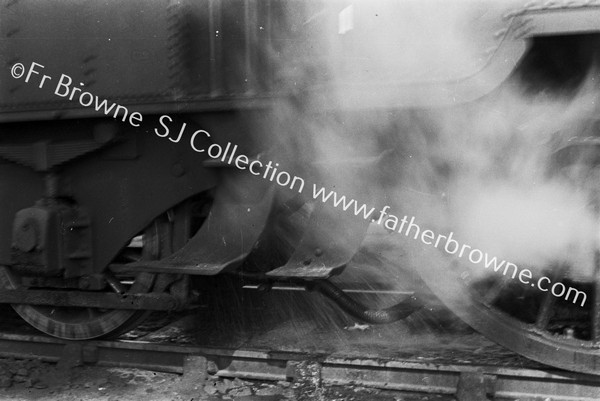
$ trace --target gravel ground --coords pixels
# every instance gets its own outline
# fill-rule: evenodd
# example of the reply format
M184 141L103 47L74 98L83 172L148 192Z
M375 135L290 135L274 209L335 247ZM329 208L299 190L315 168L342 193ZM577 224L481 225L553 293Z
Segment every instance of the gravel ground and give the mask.
M444 308L424 309L399 322L378 326L359 323L319 294L309 292L275 291L266 292L239 290L242 284L228 278L203 278L204 305L193 312L174 316L159 314L122 338L169 344L215 347L302 351L322 355L395 358L434 363L490 363L513 366L530 366L531 362L509 352L483 338L454 317ZM208 376L206 380L193 382L179 375L130 369L83 366L61 370L54 364L32 361L0 359L0 400L104 401L159 400L193 401L208 400L277 401L295 400L300 401L449 401L455 398L375 390L357 386L335 387L320 386L309 365L299 369L304 372L293 382L253 382ZM396 296L357 296L359 300L374 308L391 305L397 302ZM408 290L419 286L406 273L393 271L403 279L383 281L401 283L386 290ZM366 257L359 265L351 267L363 276L368 267L376 264ZM19 318L5 331L30 329ZM349 269L351 283L353 270Z
M261 382L222 378L210 376L203 382L190 382L180 375L131 369L82 366L65 370L58 369L56 365L33 360L0 359L0 400L71 401L138 401L215 401L219 400L258 401L300 401L317 400L328 401L415 401L419 400L442 401L451 401L455 398L426 395L418 395L372 389L357 386L337 387L321 387L315 381L309 364L304 368L305 374L293 383L285 381L276 382Z

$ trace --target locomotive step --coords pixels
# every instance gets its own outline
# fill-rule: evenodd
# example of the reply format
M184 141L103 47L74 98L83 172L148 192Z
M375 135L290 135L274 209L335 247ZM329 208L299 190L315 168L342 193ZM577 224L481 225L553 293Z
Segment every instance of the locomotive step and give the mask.
M327 278L339 272L352 258L358 250L366 234L369 224L369 220L359 219L349 219L344 211L326 204L319 204L309 218L308 226L303 235L298 246L286 264L266 274L272 278L291 278L314 279Z
M187 243L184 247L165 259L154 261L143 261L121 265L113 264L108 267L114 272L138 272L171 273L197 275L214 275L234 268L245 259L252 250L266 226L274 197L274 191L270 189L265 190L257 201L251 203L238 200L242 194L252 193L253 189L246 188L253 183L234 179L230 186L221 188L215 199L213 207L204 225Z

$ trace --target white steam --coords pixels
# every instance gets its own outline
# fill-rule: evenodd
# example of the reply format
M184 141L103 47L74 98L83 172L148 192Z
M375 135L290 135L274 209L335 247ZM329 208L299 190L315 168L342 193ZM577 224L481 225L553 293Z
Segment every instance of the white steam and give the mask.
M279 139L289 138L287 154L301 166L306 161L306 173L322 179L333 189L357 189L351 195L374 205L391 205L393 214L414 216L420 225L444 235L454 230L457 240L488 253L534 269L543 269L557 262L569 263L574 278L586 278L592 274L592 255L597 246L597 219L589 190L580 179L549 172L551 153L581 134L582 123L598 117L598 84L592 72L577 94L527 94L511 82L473 102L438 108L398 108L394 106L373 109L370 100L378 96L381 83L406 81L409 85L433 78L466 77L489 61L484 50L502 37L502 13L511 8L504 2L462 2L454 6L441 2L408 1L403 3L354 1L351 9L340 8L339 21L338 43L329 55L327 72L335 82L356 84L375 83L371 94L346 112L333 98L344 103L348 86L340 85L341 93L314 96L308 73L295 80L291 78L298 70L298 59L285 77L307 86L301 98L280 107L276 133ZM344 162L379 157L378 177L365 182L343 167ZM328 13L315 10L315 17L305 23L312 27ZM411 239L393 233L390 238L400 246ZM315 60L306 60L310 68Z

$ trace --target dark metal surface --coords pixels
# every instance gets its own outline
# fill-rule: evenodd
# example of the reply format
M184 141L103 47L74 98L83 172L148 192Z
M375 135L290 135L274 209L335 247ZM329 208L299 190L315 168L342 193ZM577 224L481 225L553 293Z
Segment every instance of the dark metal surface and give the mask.
M162 272L198 275L213 275L233 269L241 263L252 250L266 226L269 218L274 197L274 188L266 186L265 182L238 176L238 179L231 177L228 182L220 186L209 215L201 228L189 241L184 247L167 258L158 261L146 262L139 262L123 265L111 265L110 269L114 272Z
M338 194L345 198L319 198L315 196L316 184L313 188L313 195L315 202L301 237L292 254L284 265L268 272L267 276L275 279L286 278L311 280L327 278L341 272L357 253L364 239L372 219L376 219L378 215L374 208L369 210L370 205L375 205L375 194L369 186L376 179L376 173L382 167L386 153L375 157L355 158L331 162L319 167L330 172L321 179L325 182L329 182ZM360 200L364 209L355 204L353 209L335 202L341 200L346 202L346 198ZM343 170L352 180L340 180L336 173Z
M594 294L592 309L592 341L600 346L600 251L596 250L594 254L594 276L595 280L593 288Z
M92 263L93 272L101 272L115 256L134 236L139 234L154 218L187 198L207 190L215 185L215 173L202 166L203 155L193 151L189 146L174 143L153 134L153 125L136 129L119 126L120 142L89 157L75 160L62 167L60 178L65 185L60 195L76 200L78 205L88 211L93 226ZM44 194L43 177L26 168L12 163L2 163L0 167L0 221L11 222L18 211L35 203ZM98 121L82 122L62 122L51 126L45 123L28 125L18 124L3 126L2 143L22 141L57 141L53 136L56 130L60 130L64 138L93 136L101 125ZM11 227L8 223L0 226L0 264L10 265ZM209 142L198 137L197 146L206 147Z
M345 211L326 204L318 204L309 219L308 226L304 233L300 242L293 254L285 265L267 273L267 276L275 278L290 278L309 279L326 278L339 272L352 258L359 248L369 225L369 220L358 218L348 219Z
M6 1L0 4L3 25L7 33L0 50L10 64L21 62L27 65L33 61L45 66L55 85L62 74L66 74L96 95L135 106L137 110L149 113L163 113L168 108L190 111L205 107L214 110L219 107L236 108L235 99L246 103L257 95L266 98L275 92L280 96L295 92L295 82L306 80L307 71L319 71L320 78L311 84L316 95L330 96L333 87L342 91L337 106L354 108L366 105L405 107L450 104L474 100L493 90L509 75L525 51L527 36L536 34L547 35L599 30L598 5L591 3L574 7L558 2L549 6L532 6L521 0L488 5L485 13L465 24L470 31L477 56L454 67L443 60L436 62L443 68L432 68L430 60L412 70L368 54L371 46L362 40L373 35L386 46L403 46L402 38L411 35L415 28L404 5L398 3L385 11L399 23L389 27L372 19L377 15L368 3L353 3L354 12L348 12L346 2L326 2L240 1L230 8L216 1L165 4L132 1L125 7L108 4L98 7L94 4L73 8L70 2L60 1L50 6L31 1ZM0 71L0 120L94 117L96 111L55 96L49 86L42 88L11 79L8 68ZM356 62L370 57L386 67L382 70ZM60 16L70 14L76 23L65 27ZM328 82L325 72L329 69L339 78ZM433 5L440 7L458 8L451 2ZM328 63L321 60L325 58L333 59ZM285 66L295 66L293 72Z
M39 276L62 276L69 278L92 274L92 230L90 216L84 208L73 206L61 201L54 196L38 201L34 207L22 209L14 216L11 262L12 269L24 275Z
M143 294L117 294L93 292L71 291L43 290L33 290L18 289L14 290L4 290L0 292L0 303L39 305L45 305L59 307L81 307L115 309L148 310L173 310L177 308L178 304L176 298L168 294L153 293Z

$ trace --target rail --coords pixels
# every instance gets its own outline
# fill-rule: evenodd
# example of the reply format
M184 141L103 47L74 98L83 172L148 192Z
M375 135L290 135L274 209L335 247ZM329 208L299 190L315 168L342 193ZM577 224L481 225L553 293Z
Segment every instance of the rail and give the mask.
M486 394L498 399L508 399L544 397L557 401L565 400L595 401L600 398L600 377L563 371L551 368L542 370L469 364L442 364L375 357L348 357L304 352L300 350L287 351L211 348L182 345L173 345L136 341L105 341L71 342L38 335L0 334L0 357L34 358L52 362L75 365L85 363L114 367L129 367L188 375L204 375L208 372L219 376L273 381L293 379L298 373L298 366L307 361L313 363L323 385L346 385L351 384L374 388L436 394L455 394L459 400Z

